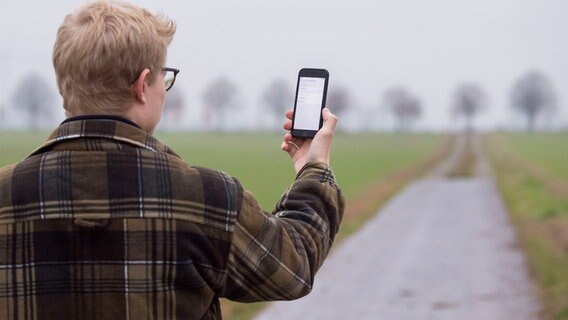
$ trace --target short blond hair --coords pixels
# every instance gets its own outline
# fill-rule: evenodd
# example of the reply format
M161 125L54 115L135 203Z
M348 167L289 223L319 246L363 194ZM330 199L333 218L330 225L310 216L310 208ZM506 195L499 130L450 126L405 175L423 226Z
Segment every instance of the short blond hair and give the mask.
M175 23L162 14L154 15L144 9L125 2L117 1L95 1L88 3L66 16L58 31L53 51L53 62L59 90L63 98L66 111L71 115L92 114L105 114L124 115L134 98L132 84L146 67L150 69L149 84L151 84L165 63L168 48L176 29Z

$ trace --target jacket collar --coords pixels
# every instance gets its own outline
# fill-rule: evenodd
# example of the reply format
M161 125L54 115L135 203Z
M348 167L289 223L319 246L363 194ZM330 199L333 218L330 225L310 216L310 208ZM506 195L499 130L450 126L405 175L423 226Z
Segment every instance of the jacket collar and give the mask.
M141 127L134 122L126 118L120 116L112 115L82 115L80 116L70 117L63 121L61 124L63 124L75 121L88 120L112 120L122 122L131 125L140 129L142 129Z
M114 116L81 116L67 119L55 130L50 134L46 142L33 151L30 156L36 155L47 151L57 144L77 139L87 139L91 138L98 139L107 139L122 143L128 144L155 152L164 152L179 157L175 152L151 135L147 133L134 123L127 119Z

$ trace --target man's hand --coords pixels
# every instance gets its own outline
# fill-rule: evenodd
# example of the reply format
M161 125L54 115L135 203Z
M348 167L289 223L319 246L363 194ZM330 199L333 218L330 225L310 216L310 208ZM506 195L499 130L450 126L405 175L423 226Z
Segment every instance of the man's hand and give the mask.
M330 152L334 133L337 122L337 118L328 108L324 108L322 112L323 122L323 126L317 133L313 139L307 139L295 138L291 135L293 112L291 111L286 112L287 119L283 127L288 131L285 135L281 145L281 149L289 154L292 159L296 173L298 173L305 164L312 161L321 161L329 165L330 163Z

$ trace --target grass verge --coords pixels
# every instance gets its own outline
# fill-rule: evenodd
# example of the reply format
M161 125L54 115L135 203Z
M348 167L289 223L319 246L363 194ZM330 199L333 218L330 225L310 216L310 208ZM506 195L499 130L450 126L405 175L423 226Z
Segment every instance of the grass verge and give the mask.
M484 143L495 171L498 184L503 195L512 219L518 232L521 244L526 253L531 275L543 307L542 314L545 319L568 320L568 197L560 195L553 187L556 183L546 176L539 174L535 167L547 166L541 163L528 162L511 148L503 137L499 135L493 135L484 139Z

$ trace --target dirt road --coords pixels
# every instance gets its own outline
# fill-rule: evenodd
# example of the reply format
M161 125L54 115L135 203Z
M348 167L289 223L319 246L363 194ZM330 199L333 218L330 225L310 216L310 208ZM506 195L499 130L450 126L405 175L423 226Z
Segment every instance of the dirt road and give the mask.
M510 225L504 204L489 173L489 167L478 147L478 174L472 178L447 179L443 175L444 167L451 168L451 163L443 164L430 175L411 184L388 203L363 229L336 248L317 275L314 289L310 295L297 301L272 303L257 319L469 319L497 320L502 319L538 319L538 305L530 283L523 255L518 246L515 233ZM456 156L461 152L462 143L456 145ZM457 160L451 156L449 162Z

